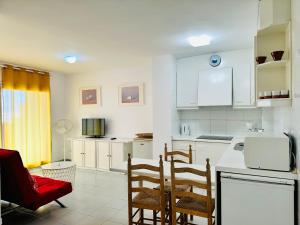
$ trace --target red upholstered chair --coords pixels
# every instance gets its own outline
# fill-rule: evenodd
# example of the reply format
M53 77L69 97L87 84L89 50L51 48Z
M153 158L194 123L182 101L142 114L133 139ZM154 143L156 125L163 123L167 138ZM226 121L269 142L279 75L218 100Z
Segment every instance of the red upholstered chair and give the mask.
M16 151L0 149L1 182L1 199L8 202L17 204L18 205L31 210L35 210L42 206L51 202L56 201L61 207L65 206L59 202L58 199L72 192L72 187L71 183L63 181L37 176L30 175L27 169L23 165L22 160L18 152Z

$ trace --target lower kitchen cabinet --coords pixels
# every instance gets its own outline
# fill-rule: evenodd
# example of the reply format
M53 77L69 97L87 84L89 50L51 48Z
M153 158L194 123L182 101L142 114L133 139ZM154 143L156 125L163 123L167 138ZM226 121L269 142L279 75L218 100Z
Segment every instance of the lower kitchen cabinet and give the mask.
M209 158L210 159L210 163L212 166L216 165L216 164L228 147L229 143L210 142L196 141L188 141L184 140L184 141L179 140L175 140L173 141L172 142L172 150L180 150L185 152L188 153L189 145L193 146L192 147L193 161L193 163L200 164L204 164L206 163L206 159Z
M71 139L72 159L78 167L105 170L116 170L120 169L122 165L127 159L128 153L132 154L132 142L123 142L113 141L102 139L87 139L84 138L80 139Z
M210 162L210 165L215 166L222 156L227 149L229 145L229 143L225 143L207 142L197 142L196 145L196 149L197 153L196 158L196 163L199 164L204 164L206 163L206 159L209 158Z

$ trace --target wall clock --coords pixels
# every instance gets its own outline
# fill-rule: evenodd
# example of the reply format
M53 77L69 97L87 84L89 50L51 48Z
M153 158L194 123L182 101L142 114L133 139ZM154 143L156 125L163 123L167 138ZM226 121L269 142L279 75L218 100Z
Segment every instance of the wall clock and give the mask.
M210 58L209 64L213 67L216 67L220 65L221 61L221 57L218 55L212 55Z

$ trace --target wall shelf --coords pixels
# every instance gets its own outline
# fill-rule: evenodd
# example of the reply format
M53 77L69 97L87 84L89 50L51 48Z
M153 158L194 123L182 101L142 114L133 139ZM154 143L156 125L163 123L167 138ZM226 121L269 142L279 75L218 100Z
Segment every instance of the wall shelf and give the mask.
M257 102L257 107L281 107L290 106L292 105L292 101L291 98L279 98L275 99L275 98L273 99L258 99Z
M285 67L289 61L287 60L282 60L278 61L271 61L260 64L258 64L257 63L256 68L260 70L263 69L269 69Z

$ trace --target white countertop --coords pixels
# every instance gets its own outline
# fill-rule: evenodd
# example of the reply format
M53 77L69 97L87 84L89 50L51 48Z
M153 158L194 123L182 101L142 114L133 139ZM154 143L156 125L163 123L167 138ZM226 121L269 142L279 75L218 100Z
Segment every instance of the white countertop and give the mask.
M111 137L95 138L84 137L80 136L82 137L72 137L68 139L71 140L78 140L95 141L102 142L106 142L110 141L108 142L123 143L130 143L135 139L131 138L117 138L113 140L111 140Z
M186 141L201 142L218 143L223 143L230 144L231 142L232 141L220 140L215 140L201 139L197 139L198 136L201 136L199 135L197 136L174 136L172 137L172 141ZM227 136L225 135L216 135L219 136ZM226 135L229 136L231 135Z
M262 176L279 178L296 180L297 178L297 174L296 170L295 170L291 172L284 172L267 170L253 169L247 168L244 161L244 155L242 151L240 151L234 150L235 143L244 142L244 138L234 138L231 144L218 162L215 167L216 171L242 174L251 175Z

